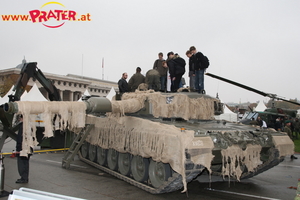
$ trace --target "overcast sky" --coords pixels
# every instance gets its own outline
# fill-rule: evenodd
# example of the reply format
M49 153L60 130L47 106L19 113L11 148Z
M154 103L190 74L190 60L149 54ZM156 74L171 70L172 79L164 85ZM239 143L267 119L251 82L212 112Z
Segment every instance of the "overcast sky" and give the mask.
M123 72L127 72L130 78L135 72L136 67L141 67L143 73L152 68L158 53L163 52L165 56L170 50L177 53L188 61L185 52L192 45L208 57L211 64L206 72L212 73L269 93L273 93L286 98L300 98L299 82L300 52L300 0L205 0L126 0L98 1L66 0L56 1L63 5L53 4L41 6L50 1L32 0L18 0L10 1L0 0L0 15L14 14L19 15L28 15L30 10L42 10L59 9L76 11L77 16L89 13L91 21L67 21L60 28L47 28L41 23L4 21L0 17L0 58L1 62L0 69L12 68L21 63L24 56L28 62L38 62L38 67L44 72L65 75L69 73L102 79L102 58L104 58L104 79L117 82ZM221 100L225 102L255 102L262 99L269 100L259 95L207 76L205 76L205 88L208 94L215 97L217 92ZM60 24L64 21L50 21L43 24L52 26ZM188 78L185 74L185 78L188 84Z

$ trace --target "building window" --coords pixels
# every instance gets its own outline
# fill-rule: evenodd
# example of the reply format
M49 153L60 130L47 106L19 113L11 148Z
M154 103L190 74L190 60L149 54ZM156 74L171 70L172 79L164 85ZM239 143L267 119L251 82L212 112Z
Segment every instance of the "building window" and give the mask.
M78 86L76 85L78 84L74 83L74 87Z
M82 85L80 83L79 85L80 89Z
M71 84L73 83L69 82L69 86L73 85Z
M66 85L66 82L63 82L64 85Z
M84 88L86 88L86 85L84 85Z
M62 82L58 81L58 85L62 84L60 83Z

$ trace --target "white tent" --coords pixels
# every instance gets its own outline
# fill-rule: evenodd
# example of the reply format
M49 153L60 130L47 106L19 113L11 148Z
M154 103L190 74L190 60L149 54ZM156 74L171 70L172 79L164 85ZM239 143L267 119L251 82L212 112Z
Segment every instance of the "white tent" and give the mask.
M30 90L26 95L22 95L21 100L22 101L48 101L43 95L38 88L35 82L34 84ZM42 114L38 114L36 118L36 126L39 127L44 127L43 119Z
M300 109L298 109L297 112L297 118L299 118L300 116Z
M254 109L254 111L259 111L257 112L262 111L263 111L267 108L262 100L261 101L260 100L258 104Z
M227 106L228 105L224 105L224 113L220 115L215 115L215 119L220 120L224 120L233 122L237 122L237 118L238 118L236 113L232 112Z
M82 97L85 96L91 96L89 92L88 93L88 89L86 89L84 93L78 101L81 102L82 101Z
M21 97L21 99L25 97L25 96L29 93L25 90Z
M116 93L113 87L112 87L110 91L106 97L108 99L111 101L112 99L116 94Z
M35 82L34 84L30 91L25 95L21 97L21 101L48 101L43 95L38 88Z
M86 89L83 95L86 96L91 96L89 92L88 93L88 89Z
M4 97L0 99L0 105L4 104L8 102L9 102L9 97L7 97L13 93L14 84L9 91L8 91Z

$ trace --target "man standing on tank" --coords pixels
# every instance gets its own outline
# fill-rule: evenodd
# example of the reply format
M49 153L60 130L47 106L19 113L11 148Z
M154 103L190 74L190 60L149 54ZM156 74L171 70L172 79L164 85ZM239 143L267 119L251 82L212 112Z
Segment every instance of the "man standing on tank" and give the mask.
M141 68L139 67L136 68L136 73L131 77L128 83L129 89L131 92L135 92L135 91L141 83L145 83L145 76L141 74Z
M178 53L175 57L175 54L173 52L169 52L167 61L163 64L164 66L169 68L169 71L172 83L171 84L171 91L176 93L179 88L179 85L182 77L185 72L185 64L186 66L185 60L178 55Z
M203 60L204 55L196 50L195 46L191 46L189 50L190 50L193 55L192 55L191 59L194 66L195 84L195 90L199 93L205 93L204 86L204 74L206 70L207 69L202 66L201 67L201 62L199 61Z
M160 76L158 71L154 69L151 69L147 71L146 75L145 82L148 86L148 89L153 89L155 91L159 91L161 86L160 80L159 78Z
M166 61L163 58L163 54L161 51L158 55L159 58L154 62L153 69L154 69L158 71L160 75L161 91L164 92L166 91L166 87L167 75L168 68L164 66L163 65L163 61Z
M192 62L192 58L191 58L193 54L192 53L189 49L186 53L186 55L189 59L189 80L190 78L189 83L190 91L195 91L195 76L194 63Z
M118 81L118 86L120 94L122 94L126 92L129 92L129 88L128 84L126 80L128 76L126 72L122 74L122 78Z

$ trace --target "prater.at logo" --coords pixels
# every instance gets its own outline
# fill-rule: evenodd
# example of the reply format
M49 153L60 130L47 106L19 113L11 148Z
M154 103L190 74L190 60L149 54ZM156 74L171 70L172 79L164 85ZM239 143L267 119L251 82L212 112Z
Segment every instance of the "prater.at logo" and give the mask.
M49 28L56 28L60 27L65 24L66 21L91 21L89 13L85 15L81 15L78 19L77 16L77 12L72 10L66 10L64 5L58 2L50 2L43 4L40 9L41 10L33 10L29 11L30 17L32 22L35 23L39 22L43 24L45 26ZM62 9L57 9L57 6L62 7L64 8Z

